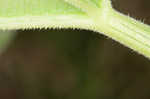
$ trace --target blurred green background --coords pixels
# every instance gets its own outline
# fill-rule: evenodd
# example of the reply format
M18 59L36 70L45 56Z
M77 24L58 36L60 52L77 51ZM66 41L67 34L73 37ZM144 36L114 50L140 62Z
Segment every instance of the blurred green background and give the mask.
M123 46L107 37L91 31L79 30L40 30L21 30L17 31L17 35L14 41L12 41L8 49L3 52L0 56L0 99L150 99L150 60L149 60L142 56ZM113 6L119 11L125 14L129 14L131 16L135 18L143 21L148 24L150 24L150 0L113 0Z

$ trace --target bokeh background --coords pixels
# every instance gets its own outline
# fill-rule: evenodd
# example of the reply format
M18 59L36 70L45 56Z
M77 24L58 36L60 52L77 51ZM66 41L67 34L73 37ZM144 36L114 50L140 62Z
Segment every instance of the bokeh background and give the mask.
M79 30L40 30L29 30L23 31L21 30L17 31L17 36L11 43L7 50L3 52L0 56L0 99L150 99L150 60L149 60L107 37L91 31ZM145 22L145 23L150 24L150 0L113 0L113 4L114 8L123 13Z

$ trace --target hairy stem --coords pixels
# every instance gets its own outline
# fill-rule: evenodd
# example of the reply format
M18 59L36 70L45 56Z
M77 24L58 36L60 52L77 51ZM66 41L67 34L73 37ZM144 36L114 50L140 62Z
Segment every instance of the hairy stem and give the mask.
M87 15L92 18L96 26L97 27L95 27L98 32L102 33L115 40L130 48L146 57L150 58L150 26L144 24L128 16L122 14L113 9L111 6L110 0L103 0L99 3L101 3L100 7L93 4L88 0L84 0L84 3L83 0L70 0L69 3L76 4L78 5L74 5L80 8L87 13ZM69 0L65 0L67 1Z
M106 35L121 43L137 52L149 58L150 58L150 26L144 24L140 22L135 20L136 19L131 18L128 16L126 16L112 9L112 10L109 11L112 12L108 14L108 17L106 21L105 19L105 24L102 28L100 23L100 25L97 25L97 30L98 32L102 32ZM98 22L97 24L99 24Z
M37 0L20 0L18 3L18 0L1 0L0 3L1 8L0 11L0 30L10 30L25 29L46 28L74 28L91 30L96 31L100 33L102 33L115 40L132 49L137 52L149 58L150 58L150 26L144 24L128 16L122 14L113 9L111 5L111 0ZM5 8L6 3L10 3L10 6L6 7Z

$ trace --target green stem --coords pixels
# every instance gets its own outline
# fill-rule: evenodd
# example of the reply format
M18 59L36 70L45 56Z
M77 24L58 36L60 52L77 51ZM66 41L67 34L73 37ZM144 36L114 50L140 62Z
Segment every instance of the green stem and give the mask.
M110 0L101 0L100 4L101 4L100 6L96 6L88 0L70 0L69 2L85 11L89 17L91 17L96 25L95 28L97 31L106 35L128 47L141 54L149 58L150 58L150 26L144 24L128 16L122 14L113 9L111 6ZM65 0L67 1L69 0Z
M143 55L149 58L150 58L150 28L149 26L142 23L133 19L128 16L126 16L114 10L110 10L110 12L108 16L107 15L107 20L103 20L106 22L103 25L103 27L101 27L101 23L97 28L98 32L102 32L106 35L121 43L126 46ZM99 24L98 22L97 25Z
M41 0L37 0L41 3L36 4L36 0L26 0L30 1L31 5L27 5L30 3L26 1L26 5L24 5L24 0L20 1L21 6L15 6L16 2L18 2L18 0L14 0L16 1L11 5L10 4L9 10L7 7L3 9L0 10L0 29L6 30L17 29L49 28L77 28L90 30L97 31L106 35L123 44L128 47L145 56L149 58L150 58L150 26L146 25L145 24L135 20L118 12L113 9L112 8L111 4L111 0L47 0L45 1ZM1 4L2 8L5 5L6 1L12 2L12 0L2 0L0 4ZM29 13L22 12L22 10L24 10ZM68 9L72 8L71 13ZM15 12L11 9L17 9ZM70 5L68 4L71 4L75 7L69 6ZM52 6L58 4L60 6ZM59 9L62 11L57 11L57 9ZM49 3L51 3L51 6L49 6ZM44 10L39 10L39 9L43 9ZM76 10L74 9L77 8Z

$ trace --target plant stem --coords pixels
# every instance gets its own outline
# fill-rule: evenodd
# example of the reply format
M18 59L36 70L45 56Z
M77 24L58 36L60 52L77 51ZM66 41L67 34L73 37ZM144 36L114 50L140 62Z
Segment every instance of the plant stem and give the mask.
M97 29L98 32L102 32L106 35L119 42L126 46L143 55L148 58L150 58L150 26L146 25L145 24L135 20L136 19L131 18L128 16L126 16L112 9L108 15L106 19L108 19L103 21L101 18L101 21L100 25L98 25L99 23L97 23ZM100 21L96 21L94 22L100 22ZM103 26L101 26L101 24L103 24Z
M86 12L89 17L91 17L96 25L96 27L95 27L98 32L102 33L115 40L130 48L146 57L150 58L150 26L146 25L145 24L134 19L128 16L122 14L118 12L111 7L111 3L110 0L101 0L101 3L100 1L101 6L96 6L89 1L88 0L84 0L86 1L86 3L81 0L70 0L69 2L77 7L81 8L82 10ZM67 1L69 0L65 0Z

